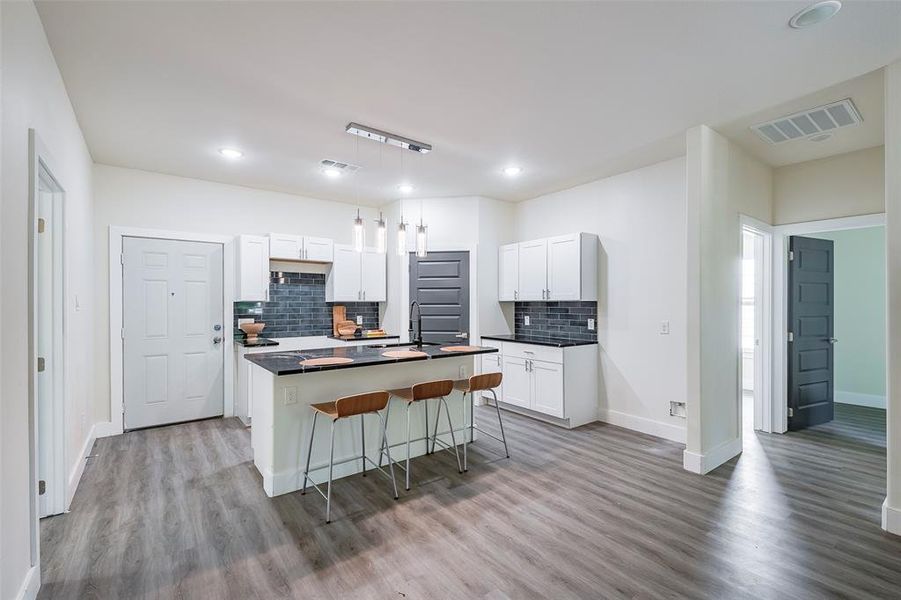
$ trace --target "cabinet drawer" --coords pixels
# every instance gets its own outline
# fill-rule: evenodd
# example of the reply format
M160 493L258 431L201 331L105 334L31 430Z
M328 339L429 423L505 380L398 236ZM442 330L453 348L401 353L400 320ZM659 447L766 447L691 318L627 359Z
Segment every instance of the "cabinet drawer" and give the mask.
M511 342L504 342L503 347L503 352L505 356L517 357L563 364L563 349L561 348Z

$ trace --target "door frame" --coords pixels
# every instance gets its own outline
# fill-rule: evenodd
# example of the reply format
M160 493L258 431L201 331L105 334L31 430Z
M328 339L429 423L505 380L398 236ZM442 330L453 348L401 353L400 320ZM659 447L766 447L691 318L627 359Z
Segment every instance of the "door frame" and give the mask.
M789 240L790 236L815 234L831 231L848 230L882 226L886 224L885 213L872 214L787 224L773 227L774 238L773 243L774 255L773 268L773 296L776 300L777 308L774 314L774 339L780 342L774 345L773 378L776 392L772 396L772 432L783 433L787 432L788 380L788 362L787 341L788 321L787 317L788 305L788 262Z
M224 380L223 417L234 416L234 380L233 301L235 297L235 236L148 229L123 226L109 226L109 337L110 359L110 421L97 424L97 437L120 435L124 430L124 386L122 329L123 325L123 276L120 261L116 262L115 257L121 257L123 250L123 238L132 237L179 241L217 243L223 246L223 345L223 374Z
M774 327L773 316L774 294L773 283L774 228L770 225L746 215L740 214L740 237L746 230L760 237L760 256L757 257L755 273L755 329L759 334L759 351L755 361L754 388L754 429L768 433L773 432L773 398L775 394L774 381ZM743 400L742 369L743 361L742 350L739 343L738 413L739 417L738 430L742 432L742 405ZM739 294L738 309L739 340L741 340L741 294Z

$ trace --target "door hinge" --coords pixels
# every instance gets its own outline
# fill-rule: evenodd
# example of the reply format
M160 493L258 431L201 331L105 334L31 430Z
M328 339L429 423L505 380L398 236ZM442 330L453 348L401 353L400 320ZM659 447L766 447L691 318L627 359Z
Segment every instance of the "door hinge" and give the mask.
M788 417L793 417L793 409L794 408L790 407L788 409Z
M120 264L124 265L125 263L124 257L124 253L120 253Z
M794 251L792 250L790 250L788 255L789 259L789 261L794 261Z
M38 233L44 233L46 228L46 223L44 219L42 218L38 218Z
M125 338L125 332L124 328L121 328L120 331L120 336L123 341Z
M37 370L39 373L45 371L45 358L41 357L37 357Z
M789 331L787 335L787 341L789 342L793 342L794 340L793 332Z
M44 480L39 480L38 485L38 494L43 496L46 492L46 481Z

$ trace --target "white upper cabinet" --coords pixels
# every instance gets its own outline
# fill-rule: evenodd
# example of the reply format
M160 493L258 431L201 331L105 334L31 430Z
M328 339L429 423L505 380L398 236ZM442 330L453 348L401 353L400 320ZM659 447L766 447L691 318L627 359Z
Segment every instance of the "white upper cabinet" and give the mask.
M500 246L499 251L499 278L498 300L503 301L562 301L597 300L598 262L598 237L592 234L578 233Z
M361 274L361 280L362 300L367 301L386 301L387 297L386 280L387 276L386 269L386 255L382 253L378 253L374 248L365 248L361 258L362 263Z
M387 297L386 286L386 255L379 253L373 248L365 248L362 253L356 252L352 246L335 244L333 264L326 278L326 302L385 301Z
M237 262L238 267L237 280L237 301L269 301L269 238L262 236L238 235Z
M519 300L526 301L544 300L547 286L547 241L543 239L519 243L518 276L519 286L517 295Z
M270 245L270 259L275 260L283 260L321 262L333 262L333 240L326 238L322 238L289 234L283 234L269 233Z
M519 276L519 244L509 244L500 247L499 251L498 266L498 280L499 284L498 291L498 297L500 301L511 301L518 300Z

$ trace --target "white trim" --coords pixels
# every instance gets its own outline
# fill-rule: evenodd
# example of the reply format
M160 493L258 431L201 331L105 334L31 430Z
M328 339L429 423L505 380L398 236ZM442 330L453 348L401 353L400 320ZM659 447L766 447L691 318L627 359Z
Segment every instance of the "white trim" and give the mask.
M107 421L103 422L99 422L94 424L94 433L96 439L122 434L121 425L118 428L115 423Z
M702 475L706 474L733 458L742 452L742 438L738 437L719 445L706 454L702 454L691 452L687 450L683 451L683 466L685 470Z
M682 444L686 444L686 428L681 426L662 422L622 412L604 408L598 408L598 420L613 425L661 438Z
M92 449L97 436L96 435L97 425L95 424L90 430L81 450L79 459L74 466L69 476L65 504L65 511L68 512L86 465L86 461Z
M787 380L788 358L787 350L788 270L788 248L790 236L882 226L886 224L886 213L872 214L774 226L773 251L773 295L776 309L773 314L774 357L773 364L774 369L773 378L775 389L772 401L774 433L783 433L787 431L788 384Z
M886 499L882 506L882 529L890 533L901 536L901 509L888 506L888 500Z
M234 236L115 226L109 226L109 307L110 381L110 425L102 424L103 436L121 434L123 430L123 358L121 334L123 320L122 301L122 268L116 268L118 257L123 253L123 237L135 237L181 241L205 242L223 244L223 323L224 397L223 414L227 417L234 415L234 376L233 311L233 301L235 297L235 247Z
M866 394L836 390L834 392L834 402L874 408L886 409L886 395L880 395Z
M40 586L40 571L38 566L32 566L28 571L16 596L15 595L16 600L36 600Z

